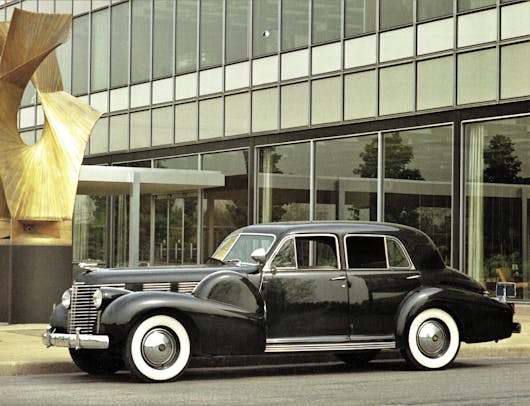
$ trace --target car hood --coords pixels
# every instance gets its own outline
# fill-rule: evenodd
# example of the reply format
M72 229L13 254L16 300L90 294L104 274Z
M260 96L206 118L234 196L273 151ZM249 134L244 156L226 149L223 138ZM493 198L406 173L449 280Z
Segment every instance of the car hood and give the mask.
M239 266L234 264L224 265L216 265L193 265L183 266L124 268L110 268L112 269L99 268L84 271L75 278L75 282L84 283L88 285L133 284L160 283L197 282L201 280L206 276L215 272L229 270L244 274L254 273L258 271L258 266L244 265Z

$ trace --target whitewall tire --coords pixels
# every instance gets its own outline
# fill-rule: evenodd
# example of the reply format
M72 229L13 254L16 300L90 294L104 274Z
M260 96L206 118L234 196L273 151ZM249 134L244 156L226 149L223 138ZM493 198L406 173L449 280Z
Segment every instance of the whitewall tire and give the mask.
M126 344L124 358L131 372L141 380L149 382L161 382L176 379L184 370L188 364L191 356L191 345L189 335L183 324L175 318L165 315L156 315L147 318L137 324L130 332Z
M406 339L402 353L408 363L416 369L430 370L443 368L451 364L455 358L460 348L460 335L458 327L452 316L443 310L435 308L431 308L423 311L416 316L412 321L406 335Z

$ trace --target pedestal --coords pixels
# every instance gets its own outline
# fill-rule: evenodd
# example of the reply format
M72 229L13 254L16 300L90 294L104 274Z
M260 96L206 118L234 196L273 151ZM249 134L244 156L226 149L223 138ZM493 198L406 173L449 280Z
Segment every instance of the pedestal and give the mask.
M62 293L72 284L72 246L5 245L0 245L0 322L7 322L11 324L24 323L47 323L55 303L59 303Z

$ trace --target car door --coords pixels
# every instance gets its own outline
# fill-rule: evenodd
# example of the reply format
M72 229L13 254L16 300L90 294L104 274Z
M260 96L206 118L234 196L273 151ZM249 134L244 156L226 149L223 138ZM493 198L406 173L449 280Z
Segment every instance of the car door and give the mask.
M262 293L266 304L267 336L267 343L326 342L347 341L349 334L348 297L347 283L345 271L341 269L338 245L338 239L335 235L319 234L290 236L282 241L264 270Z
M395 328L395 315L402 301L410 291L420 286L421 278L419 271L415 269L403 244L395 237L376 235L347 235L344 242L347 267L347 275L350 283L349 292L349 303L352 322L352 341L370 341L374 339L393 339Z

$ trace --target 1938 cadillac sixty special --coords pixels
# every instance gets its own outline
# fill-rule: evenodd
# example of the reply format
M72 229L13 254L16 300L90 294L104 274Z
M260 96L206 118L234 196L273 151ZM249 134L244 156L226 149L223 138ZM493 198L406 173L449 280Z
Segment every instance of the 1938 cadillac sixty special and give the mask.
M490 297L481 285L464 274L446 267L436 247L425 234L412 228L388 223L317 222L313 223L282 223L248 226L233 232L221 243L206 265L181 267L87 270L78 276L52 314L49 327L42 338L46 345L68 347L73 361L84 371L94 374L112 373L126 366L139 379L150 382L174 380L183 372L192 356L329 351L351 365L369 362L382 349L399 349L407 362L416 369L432 370L447 367L457 355L461 342L473 343L503 339L520 330L520 325L513 322L513 307Z

